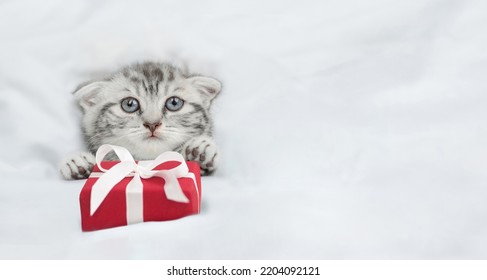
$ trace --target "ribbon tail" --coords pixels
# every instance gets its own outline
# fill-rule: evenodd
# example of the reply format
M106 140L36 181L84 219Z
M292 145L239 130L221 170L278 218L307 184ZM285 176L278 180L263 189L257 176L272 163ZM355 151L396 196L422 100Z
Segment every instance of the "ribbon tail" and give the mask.
M192 179L194 187L194 189L197 195L197 210L199 214L200 212L200 200L201 202L200 194L196 180L195 174L190 172L185 176L182 177L187 178L188 178Z
M99 207L112 188L124 178L133 171L134 167L133 168L134 163L130 162L121 162L113 167L96 181L91 190L90 215L93 215Z
M131 224L143 222L144 218L143 207L143 184L138 174L135 174L134 177L126 187L126 210L127 224Z
M169 200L172 200L178 202L187 203L190 201L189 200L185 195L181 188L177 179L175 176L167 176L163 178L166 180L164 188L166 196Z

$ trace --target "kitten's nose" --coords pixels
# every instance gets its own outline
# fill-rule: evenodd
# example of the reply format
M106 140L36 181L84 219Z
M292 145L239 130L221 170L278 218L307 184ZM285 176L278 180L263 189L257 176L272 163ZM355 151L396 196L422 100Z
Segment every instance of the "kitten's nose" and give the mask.
M143 126L149 129L153 134L154 132L157 128L158 127L163 123L160 122L158 123L146 123L142 124L145 125Z

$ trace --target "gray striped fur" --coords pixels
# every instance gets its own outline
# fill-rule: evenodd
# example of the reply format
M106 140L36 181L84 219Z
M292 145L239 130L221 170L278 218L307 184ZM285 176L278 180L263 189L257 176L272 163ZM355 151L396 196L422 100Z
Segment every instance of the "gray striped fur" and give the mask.
M130 150L135 159L141 160L152 159L165 151L179 151L184 153L184 149L189 149L192 157L194 146L200 145L187 146L195 139L203 137L199 144L211 142L212 128L212 120L210 109L213 99L219 94L221 87L220 82L213 78L185 73L180 69L169 64L152 62L144 62L127 66L101 80L97 80L82 84L74 93L83 111L82 128L88 149L93 153L103 144L112 144L122 146ZM140 105L140 110L133 113L126 113L121 106L122 100L129 97L137 99ZM180 110L173 112L164 107L167 99L174 96L184 100L184 105ZM160 124L154 132L149 131L147 124ZM205 163L209 166L215 163ZM201 149L207 149L206 145Z

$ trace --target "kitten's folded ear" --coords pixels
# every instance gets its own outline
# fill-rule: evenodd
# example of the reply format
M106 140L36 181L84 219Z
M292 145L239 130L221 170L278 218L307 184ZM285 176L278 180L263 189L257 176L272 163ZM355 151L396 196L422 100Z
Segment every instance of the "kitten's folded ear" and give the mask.
M210 77L202 76L195 76L193 77L187 78L191 85L198 89L199 91L205 95L211 100L217 96L220 92L222 87L222 84L216 79Z
M91 81L81 84L73 93L73 94L81 107L85 110L95 105L97 100L97 96L103 87L106 83L105 81Z

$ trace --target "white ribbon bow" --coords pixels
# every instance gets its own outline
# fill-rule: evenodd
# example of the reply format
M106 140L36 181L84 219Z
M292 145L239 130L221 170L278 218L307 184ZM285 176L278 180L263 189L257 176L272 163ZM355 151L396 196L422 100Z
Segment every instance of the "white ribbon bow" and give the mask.
M167 199L179 202L188 203L189 199L184 194L179 184L178 178L192 178L197 191L195 176L190 172L182 155L176 152L165 152L158 156L155 160L147 162L148 166L144 166L137 164L128 150L119 146L105 144L99 147L96 154L96 164L103 173L92 187L91 196L90 215L94 214L106 197L112 188L124 178L131 176L135 177L128 183L126 190L127 214L127 224L143 222L143 184L141 179L147 179L153 177L162 177L165 181L164 189ZM101 166L101 163L107 154L113 150L121 161L108 170ZM152 170L157 166L168 161L172 161L181 162L178 166L172 169L164 170ZM92 173L95 178L98 174Z

